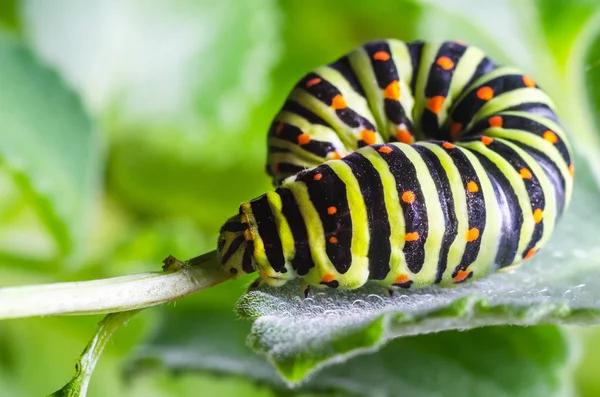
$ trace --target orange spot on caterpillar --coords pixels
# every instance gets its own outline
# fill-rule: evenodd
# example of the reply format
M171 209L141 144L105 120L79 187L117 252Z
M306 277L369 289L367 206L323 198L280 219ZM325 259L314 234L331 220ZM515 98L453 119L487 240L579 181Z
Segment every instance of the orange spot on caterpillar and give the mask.
M401 274L397 276L394 281L395 284L402 284L406 283L411 280L410 279L407 275L403 274Z
M555 144L558 140L558 136L553 132L549 130L546 130L543 134L543 138L547 141L553 144Z
M320 83L322 81L321 78L313 78L306 82L306 87L309 88Z
M364 142L368 145L370 145L375 144L376 140L376 135L374 131L366 129L363 129L361 133L361 137Z
M410 242L415 241L419 239L419 233L417 232L409 232L411 233L406 233L405 237L405 241L406 241Z
M335 279L335 275L330 273L327 273L323 275L322 280L323 282L328 283L334 280Z
M455 67L454 63L449 57L445 56L442 56L438 58L436 62L438 66L445 70L450 70Z
M331 107L335 110L345 109L347 106L346 102L344 98L341 94L339 94L333 97Z
M488 86L485 86L478 89L476 94L478 98L482 100L487 101L493 98L494 94L494 92L492 88Z
M278 135L282 132L284 125L284 123L280 122L279 122L276 127L275 130L276 135Z
M533 176L531 172L531 171L526 168L521 168L519 171L520 176L524 179L531 179Z
M342 157L340 153L338 152L333 152L332 157L332 159L337 160L341 159Z
M386 146L383 146L378 149L378 151L381 153L388 153L392 152L392 149L390 147Z
M465 280L469 277L472 272L470 271L459 270L457 274L453 279L453 280L455 283L459 283Z
M413 138L409 131L403 128L398 128L396 132L396 137L400 143L410 144L413 142Z
M402 195L402 201L409 204L414 202L415 200L415 194L411 191L405 191Z
M535 87L535 83L533 79L527 76L522 76L523 82L526 87L531 87L529 88Z
M400 96L400 88L399 81L395 80L388 84L384 90L384 97L391 100L399 100Z
M441 145L446 149L454 149L456 146L453 144L449 142L445 142Z
M379 51L373 54L373 59L376 60L382 61L386 61L390 59L390 54L384 51Z
M441 110L442 107L445 100L445 96L434 96L434 97L427 99L427 109L428 109L432 112L437 115Z
M246 241L250 241L254 239L253 238L250 230L249 228L244 231L244 237Z
M304 132L297 137L298 143L299 145L303 145L308 144L311 140L310 136Z
M536 224L540 223L542 221L543 217L543 210L538 208L533 213L533 217Z
M322 179L322 174L320 173L318 173L314 175L313 178L314 181L318 181Z
M338 239L334 236L333 236L329 238L329 242L332 244L334 244L338 243Z
M484 145L488 145L492 143L493 142L493 138L486 136L482 136L481 140Z
M488 119L488 124L489 122L490 127L502 127L503 123L503 120L501 116L493 116Z
M470 192L475 193L479 191L479 188L476 182L472 181L469 181L467 185L467 190Z
M472 242L478 239L480 234L479 229L475 228L470 228L472 229L469 229L466 236L467 242Z
M573 178L575 170L573 163L568 166L569 172Z
M524 257L523 259L526 260L532 257L537 251L535 248L531 248Z
M333 215L337 212L337 208L335 206L332 206L328 207L327 211L329 215Z
M455 140L459 137L463 127L462 123L457 122L453 122L450 127L450 134L451 138Z

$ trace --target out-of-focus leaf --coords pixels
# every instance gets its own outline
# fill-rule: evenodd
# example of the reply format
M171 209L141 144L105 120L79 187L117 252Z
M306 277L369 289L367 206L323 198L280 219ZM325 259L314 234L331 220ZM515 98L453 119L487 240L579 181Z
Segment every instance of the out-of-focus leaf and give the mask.
M63 255L79 248L90 211L90 202L97 190L100 168L99 144L92 124L78 98L53 71L43 65L23 46L15 40L4 35L0 35L0 131L0 157L23 191L35 202L40 216L55 238Z
M583 80L588 94L588 98L581 98L582 102L587 99L589 102L589 107L592 119L595 124L597 132L600 128L600 26L598 26L597 36L593 39L595 40L590 44L586 57L584 70L580 70L583 74Z
M523 327L489 327L463 332L452 331L404 338L393 341L376 354L358 356L336 366L325 369L294 389L289 389L269 363L262 357L255 355L244 341L250 325L235 318L233 313L187 306L167 311L158 332L147 344L140 347L126 369L129 377L159 368L180 374L188 372L205 373L244 377L288 395L300 393L316 393L380 397L397 396L399 391L409 396L528 396L562 396L566 386L564 369L569 357L568 345L561 332L555 326Z
M130 0L114 2L92 0L81 3L62 0L50 4L43 0L26 0L23 7L24 29L26 36L43 57L53 64L76 86L95 113L101 115L110 127L114 140L135 135L145 137L147 145L166 143L175 158L193 158L210 154L213 167L230 164L233 157L244 152L245 148L231 144L221 155L213 150L213 142L223 136L237 140L241 131L245 130L254 104L262 99L269 89L269 74L280 53L278 33L281 24L274 0L260 0L251 2L198 0L142 3Z
M249 342L254 349L267 356L290 382L297 382L316 369L325 365L365 351L377 350L392 338L451 329L466 329L493 324L592 323L600 321L600 247L596 230L600 220L599 190L585 162L580 159L577 163L575 194L571 207L562 220L547 247L516 271L491 275L479 281L456 288L441 288L435 287L419 290L411 290L387 298L380 287L373 286L347 292L332 290L315 293L310 299L303 299L298 284L292 283L280 288L266 288L246 294L238 303L238 312L242 317L255 319Z

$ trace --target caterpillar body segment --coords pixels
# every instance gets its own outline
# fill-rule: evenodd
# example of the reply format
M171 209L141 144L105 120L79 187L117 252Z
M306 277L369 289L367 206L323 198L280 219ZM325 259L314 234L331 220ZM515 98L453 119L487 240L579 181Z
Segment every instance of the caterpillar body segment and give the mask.
M329 65L317 69L299 80L269 130L267 168L277 189L241 205L239 212L222 227L217 251L226 270L238 274L258 271L261 282L277 286L297 277L307 286L355 289L370 281L392 288L417 288L431 285L452 286L484 276L499 269L517 266L535 254L547 241L570 200L573 184L572 156L569 141L554 112L554 104L533 79L513 68L497 65L476 48L454 42L430 43L389 40L368 43Z

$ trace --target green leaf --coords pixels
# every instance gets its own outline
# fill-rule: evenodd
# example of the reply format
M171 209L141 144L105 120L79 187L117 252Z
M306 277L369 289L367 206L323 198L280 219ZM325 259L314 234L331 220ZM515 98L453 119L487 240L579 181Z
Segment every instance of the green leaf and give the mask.
M592 110L590 113L596 126L596 131L600 130L600 50L600 27L593 42L589 46L585 61L584 77L585 87L587 88L588 98Z
M79 99L71 89L67 87L56 73L42 64L22 44L0 33L0 134L0 160L10 171L20 187L35 203L41 218L57 241L61 254L67 254L79 249L90 210L90 202L97 190L100 168L99 146L95 130Z
M85 397L90 379L102 352L118 328L126 323L136 314L141 310L130 311L108 314L100 323L97 331L95 335L83 351L79 360L76 364L76 373L72 380L67 383L64 387L48 396L51 397Z
M381 287L370 286L354 291L327 290L315 293L310 299L303 299L298 285L292 282L281 288L267 288L247 293L238 301L238 312L242 317L256 319L248 342L255 350L267 356L290 383L299 382L308 374L323 366L363 352L376 350L393 338L452 329L468 329L486 325L508 324L527 325L545 323L589 323L600 322L600 249L596 232L600 219L599 190L584 160L578 159L577 165L575 194L570 209L562 220L547 247L516 271L509 273L496 273L476 282L455 288L434 287L400 293L393 297L387 297Z
M569 359L569 346L561 331L554 326L522 327L487 327L464 332L453 331L403 338L392 341L378 353L354 357L336 366L327 368L292 390L283 382L270 364L262 357L255 355L243 341L250 324L236 319L232 313L189 305L164 311L163 321L156 334L147 344L138 348L137 353L126 367L126 372L130 377L149 372L154 375L157 369L164 369L177 374L192 372L245 377L261 384L269 386L282 394L319 393L382 397L395 396L399 390L410 396L540 396L562 395L566 385L565 366Z

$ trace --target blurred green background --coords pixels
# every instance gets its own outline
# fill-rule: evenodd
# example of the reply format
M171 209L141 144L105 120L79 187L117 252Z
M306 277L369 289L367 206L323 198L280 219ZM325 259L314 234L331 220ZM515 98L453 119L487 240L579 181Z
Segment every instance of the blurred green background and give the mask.
M461 40L481 47L499 62L515 64L537 79L552 95L568 125L588 126L574 132L576 140L600 148L594 116L600 114L600 5L597 1L535 0L412 1L220 0L137 1L133 0L1 0L0 5L0 31L23 41L41 63L55 69L81 98L98 131L90 153L81 160L96 174L86 177L85 197L76 197L80 209L70 221L72 236L48 220L39 201L0 160L0 286L91 279L159 269L161 260L169 253L184 259L213 249L219 225L236 210L239 204L271 188L264 170L267 126L295 81L312 68L330 61L367 40L390 37L406 40ZM199 395L214 396L272 396L274 392L238 377L187 374L175 377L159 370L126 381L122 375L122 365L138 344L155 333L164 313L183 307L230 311L249 280L243 279L198 294L171 305L147 310L121 329L101 359L90 387L89 396L187 396ZM5 321L0 324L0 397L41 396L60 388L71 377L77 357L93 333L100 316L41 318ZM578 395L600 396L600 329L571 329L582 341L574 384ZM43 111L44 101L21 103L34 115ZM62 201L60 192L53 200Z

